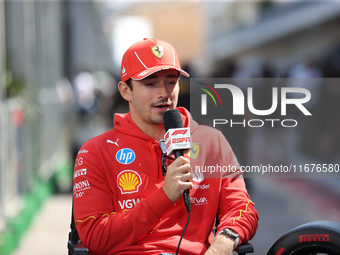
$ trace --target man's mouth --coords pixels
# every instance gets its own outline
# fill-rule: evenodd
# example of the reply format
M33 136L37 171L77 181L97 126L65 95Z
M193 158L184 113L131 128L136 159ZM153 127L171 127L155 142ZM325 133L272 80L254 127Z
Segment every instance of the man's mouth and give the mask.
M154 105L155 108L162 109L166 109L170 108L171 104L166 104L168 103L164 104L160 104Z

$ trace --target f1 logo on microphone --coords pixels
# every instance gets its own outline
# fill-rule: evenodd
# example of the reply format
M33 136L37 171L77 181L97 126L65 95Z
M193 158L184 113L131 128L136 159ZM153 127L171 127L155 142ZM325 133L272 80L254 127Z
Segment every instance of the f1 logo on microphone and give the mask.
M187 133L188 129L185 129L181 130L176 130L171 134L172 136L179 135L185 135Z
M165 142L167 154L168 156L175 150L186 150L191 148L190 128L177 128L175 129L168 129L168 130L164 137L165 137Z

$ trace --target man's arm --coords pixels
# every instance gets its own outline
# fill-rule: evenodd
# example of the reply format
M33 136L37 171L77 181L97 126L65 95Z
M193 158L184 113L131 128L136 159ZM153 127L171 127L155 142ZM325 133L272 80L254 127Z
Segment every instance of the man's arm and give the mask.
M74 178L74 214L76 222L76 227L81 239L94 254L107 254L109 250L112 252L134 244L143 239L161 221L161 217L182 197L184 190L192 188L189 160L183 157L177 158L168 168L163 187L159 189L138 203L132 208L116 212L113 199L114 195L108 183L104 169L103 162L101 162L100 153L96 153L96 149L89 141L80 149L88 151L86 154L79 154L77 158L77 162L83 162L80 166L75 165L75 173L82 169L86 169L86 175L81 175ZM88 185L88 189L82 190L84 185Z
M239 244L244 243L251 239L255 234L257 227L259 217L253 203L250 199L246 189L243 177L242 177L239 164L230 146L221 132L219 135L220 150L221 156L223 159L223 165L235 167L239 173L236 177L234 174L233 178L222 178L222 185L221 189L218 214L219 224L217 231L217 233L224 229L231 229L239 235Z
M90 141L88 142L80 149L88 152L86 153L78 154L76 162L80 163L75 165L75 173L73 199L74 197L74 215L78 232L81 239L88 247L93 254L106 254L110 251L114 251L138 242L142 239L159 223L162 216L173 207L173 204L161 188L157 190L145 199L141 199L133 208L120 211L114 205L114 194L109 185L100 155ZM85 168L86 174L83 172Z

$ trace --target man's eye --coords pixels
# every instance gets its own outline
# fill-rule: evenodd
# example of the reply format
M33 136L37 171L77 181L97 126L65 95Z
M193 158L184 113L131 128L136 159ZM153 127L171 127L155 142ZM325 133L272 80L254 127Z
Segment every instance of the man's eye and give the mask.
M155 83L146 83L145 86L151 86L155 85Z

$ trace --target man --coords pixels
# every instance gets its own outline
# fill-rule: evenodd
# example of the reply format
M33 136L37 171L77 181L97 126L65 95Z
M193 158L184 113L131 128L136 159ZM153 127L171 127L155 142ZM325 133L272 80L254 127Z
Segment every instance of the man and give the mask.
M232 254L233 249L240 243L248 241L256 232L258 215L248 195L242 178L207 178L203 176L193 177L190 164L205 165L225 165L239 166L228 143L220 132L212 128L200 126L192 120L188 111L180 107L184 127L190 127L193 142L199 142L200 150L198 157L189 161L189 155L177 158L168 167L164 177L162 169L162 151L160 147L159 140L164 138L163 114L167 110L176 108L179 90L179 74L190 76L181 69L176 50L169 44L161 40L145 39L131 46L123 56L121 71L121 81L118 85L121 95L128 103L130 110L128 114L116 114L114 120L115 128L85 143L78 153L74 176L74 212L77 229L81 239L88 247L92 254L175 254L182 233L187 220L187 214L182 195L185 190L189 188L192 201L191 219L181 244L179 254ZM211 232L217 215L219 221L217 233L211 245Z

